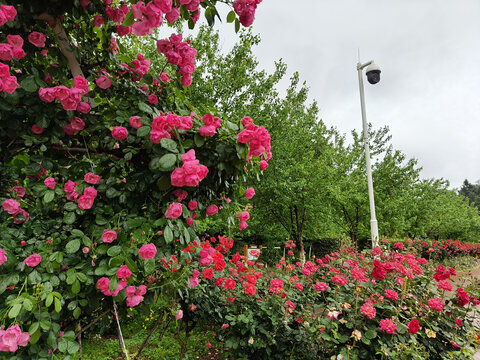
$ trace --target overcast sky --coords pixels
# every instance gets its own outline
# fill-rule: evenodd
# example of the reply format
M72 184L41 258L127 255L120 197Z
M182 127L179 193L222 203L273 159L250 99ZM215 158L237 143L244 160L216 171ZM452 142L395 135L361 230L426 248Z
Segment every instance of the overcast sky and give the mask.
M367 119L376 128L386 125L390 127L394 148L403 151L409 157L417 158L424 178L443 178L449 180L452 188L459 188L465 178L475 183L480 177L480 0L295 0L265 0L258 6L253 31L261 35L262 43L254 50L262 68L272 72L274 61L282 58L288 66L289 75L297 70L310 88L310 96L318 102L321 117L327 126L333 126L348 135L352 129L361 130L361 116L356 66L359 48L362 62L373 60L382 68L381 81L375 86L365 83ZM235 38L232 24L221 25L224 47L230 47Z

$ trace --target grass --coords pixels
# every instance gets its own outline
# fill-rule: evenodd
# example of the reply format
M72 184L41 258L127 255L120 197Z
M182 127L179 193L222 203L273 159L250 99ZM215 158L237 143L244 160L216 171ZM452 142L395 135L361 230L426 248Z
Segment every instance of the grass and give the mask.
M179 333L177 324L174 319L170 324L160 342L158 340L161 331L159 327L150 339L148 344L142 351L140 358L144 360L176 360L180 359L181 347L179 340L184 341L185 333L183 330ZM120 360L124 358L116 335L109 335L103 336L91 333L82 338L83 360ZM146 319L144 315L139 314L129 319L120 320L127 350L131 359L132 359L147 336L154 324L156 319L148 314ZM197 359L203 360L216 358L215 346L216 348L215 337L207 327L196 326L192 331L188 340L185 360ZM117 330L113 322L110 328L114 333ZM206 347L206 343L212 343L212 349ZM72 358L79 359L79 355Z

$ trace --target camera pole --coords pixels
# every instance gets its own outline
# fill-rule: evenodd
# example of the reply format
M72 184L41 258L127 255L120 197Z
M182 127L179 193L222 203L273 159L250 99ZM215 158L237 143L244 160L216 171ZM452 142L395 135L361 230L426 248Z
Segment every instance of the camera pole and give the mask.
M367 180L370 207L371 219L370 223L371 227L372 248L377 247L379 238L378 231L378 223L376 217L374 198L373 185L371 165L369 143L368 129L366 117L365 101L364 97L363 74L363 69L367 66L371 65L374 61L369 61L369 62L362 64L358 61L357 65L359 84L362 117L363 129L363 135L365 151Z

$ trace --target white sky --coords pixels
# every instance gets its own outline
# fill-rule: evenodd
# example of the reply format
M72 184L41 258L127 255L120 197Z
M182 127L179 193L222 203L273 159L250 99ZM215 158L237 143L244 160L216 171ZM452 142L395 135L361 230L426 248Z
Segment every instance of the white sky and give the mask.
M419 165L423 167L422 176L448 179L453 187L459 188L466 177L471 183L480 180L480 0L265 0L258 6L253 31L261 35L262 43L254 50L262 68L272 72L276 60L282 58L288 66L288 74L297 71L310 88L310 96L319 103L320 116L327 126L333 126L347 134L353 129L361 130L361 116L356 66L359 48L362 62L373 60L383 69L380 83L374 86L365 82L367 118L375 128L386 125L390 127L394 147L419 160ZM226 51L236 39L232 24L225 24L220 27ZM287 80L282 87L289 85Z

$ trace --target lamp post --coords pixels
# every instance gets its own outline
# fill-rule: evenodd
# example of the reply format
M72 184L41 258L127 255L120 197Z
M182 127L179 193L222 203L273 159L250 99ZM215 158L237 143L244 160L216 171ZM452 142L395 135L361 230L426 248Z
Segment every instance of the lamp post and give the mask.
M358 61L357 65L360 94L363 129L363 133L366 162L366 168L368 187L369 201L370 205L371 221L370 220L371 229L372 247L377 247L379 239L378 232L378 223L376 218L374 198L370 155L368 129L366 117L363 80L363 69L368 66L366 73L369 83L374 84L378 83L380 80L380 68L372 61L363 64Z

